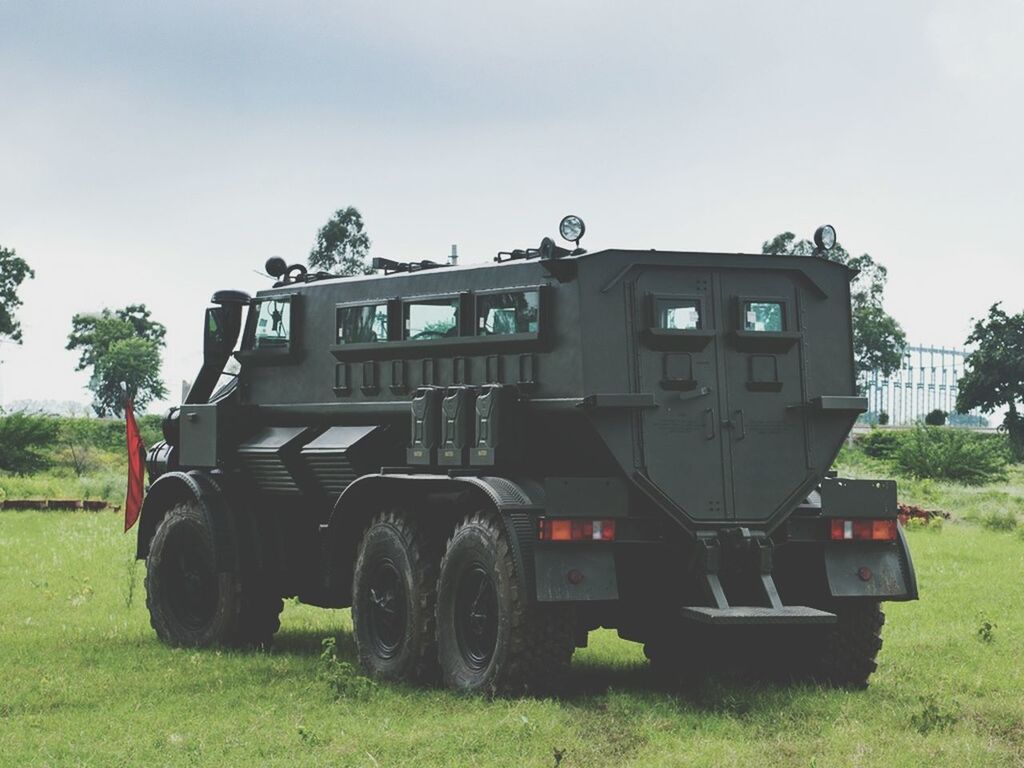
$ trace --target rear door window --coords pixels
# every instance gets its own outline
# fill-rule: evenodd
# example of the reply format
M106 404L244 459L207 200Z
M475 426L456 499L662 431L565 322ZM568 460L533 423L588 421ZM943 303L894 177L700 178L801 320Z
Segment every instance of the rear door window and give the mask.
M656 299L656 320L658 328L666 330L697 330L703 327L701 315L700 301L696 299Z
M763 301L745 301L743 311L743 329L747 331L762 332L781 332L785 330L783 304L779 302Z

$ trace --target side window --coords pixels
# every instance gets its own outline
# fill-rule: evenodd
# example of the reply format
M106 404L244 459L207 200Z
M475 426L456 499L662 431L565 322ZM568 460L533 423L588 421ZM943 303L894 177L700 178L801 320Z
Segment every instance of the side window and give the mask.
M476 335L503 335L537 333L539 328L539 292L535 290L529 290L477 295L476 300Z
M697 330L703 327L700 301L696 299L656 299L656 320L658 328L668 330Z
M372 305L349 307L338 307L337 312L337 344L382 342L388 340L388 307L386 303Z
M781 302L757 301L746 301L743 308L743 329L747 331L762 332L780 332L785 330L783 306Z
M404 338L410 340L428 340L455 337L459 336L459 314L460 300L458 296L449 298L424 300L406 303L404 307Z
M287 346L290 338L291 312L290 298L281 299L263 299L258 302L253 345L253 349L261 349Z

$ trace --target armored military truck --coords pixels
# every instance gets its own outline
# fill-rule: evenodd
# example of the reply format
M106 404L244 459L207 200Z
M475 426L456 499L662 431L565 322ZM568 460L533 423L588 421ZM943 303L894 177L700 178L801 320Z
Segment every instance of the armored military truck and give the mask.
M566 249L545 237L540 247L502 252L492 263L457 265L375 259L376 274L341 278L271 259L266 270L277 282L253 296L236 290L216 291L204 320L204 361L187 397L164 421L164 438L146 456L150 481L139 525L137 555L147 560L147 603L158 638L172 645L266 645L278 628L283 597L334 609L350 606L359 662L367 674L390 680L441 682L461 692L540 692L555 689L591 629L609 627L643 647L665 680L741 662L768 675L800 676L849 687L865 687L881 643L881 601L917 599L916 577L897 515L895 483L837 478L829 469L865 401L855 389L848 268L827 258L835 230L819 228L814 257L645 250L583 250L583 221L572 215L561 222Z

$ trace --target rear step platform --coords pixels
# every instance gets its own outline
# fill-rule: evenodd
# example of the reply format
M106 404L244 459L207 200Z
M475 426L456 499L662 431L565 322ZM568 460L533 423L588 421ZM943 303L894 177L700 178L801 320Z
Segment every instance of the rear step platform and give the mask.
M710 625L785 625L808 624L831 624L837 622L836 614L804 606L784 606L777 608L742 606L723 608L717 608L697 606L683 606L682 611L683 618Z

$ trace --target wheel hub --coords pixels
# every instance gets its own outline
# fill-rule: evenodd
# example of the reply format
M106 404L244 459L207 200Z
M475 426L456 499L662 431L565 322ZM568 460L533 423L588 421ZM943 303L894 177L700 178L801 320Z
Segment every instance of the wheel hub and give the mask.
M404 640L406 620L405 603L405 589L398 571L393 561L387 559L381 561L373 570L369 584L369 625L371 640L375 653L380 657L386 659L393 658L398 652Z
M455 616L456 636L461 654L468 665L475 669L482 669L488 665L493 655L497 638L498 622L498 609L497 596L491 575L482 563L472 563L461 575L456 593Z
M216 575L211 555L207 550L206 543L198 533L190 528L179 527L168 538L164 558L163 576L167 605L175 619L188 630L197 631L207 626L216 614L217 591Z

